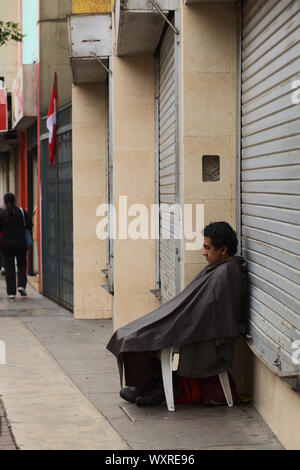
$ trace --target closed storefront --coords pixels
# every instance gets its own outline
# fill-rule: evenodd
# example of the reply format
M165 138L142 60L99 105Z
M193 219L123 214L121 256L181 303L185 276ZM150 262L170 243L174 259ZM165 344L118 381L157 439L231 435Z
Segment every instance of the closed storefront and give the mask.
M42 203L42 284L43 294L68 309L73 309L73 209L72 186L72 132L71 119L72 107L69 105L58 111L58 122L56 146L55 166L51 167L49 162L48 141L48 133L42 134L41 139L41 181ZM44 133L46 129L46 118L42 122Z
M243 2L242 17L242 125L241 174L241 231L242 253L249 265L250 296L250 344L253 351L277 375L281 377L295 389L300 389L298 374L300 367L294 357L300 338L300 288L299 284L300 252L300 119L299 106L293 99L294 82L300 79L300 60L299 33L300 1L283 1L277 2L259 0L255 2L248 0Z
M160 209L159 220L159 285L161 293L162 303L175 296L180 290L179 262L180 258L180 242L179 235L180 214L174 205L179 203L179 171L178 112L178 56L176 34L168 25L161 42L159 53L158 88L158 188Z

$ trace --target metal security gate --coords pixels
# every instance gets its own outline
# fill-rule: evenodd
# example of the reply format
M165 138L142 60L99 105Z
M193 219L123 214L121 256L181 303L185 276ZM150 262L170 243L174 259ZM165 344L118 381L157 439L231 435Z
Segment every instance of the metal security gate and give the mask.
M179 203L179 187L178 180L179 176L178 163L178 81L177 75L178 71L176 41L176 36L169 26L161 43L159 58L158 99L158 106L159 122L158 129L159 151L159 169L158 173L159 181L159 202L160 206L159 229L159 271L160 287L162 302L165 302L177 294L180 287L179 267L180 255L180 241L177 231L181 223L180 216L174 205Z
M72 189L72 135L71 124L65 124L71 122L71 106L67 106L58 112L58 124L56 149L55 166L50 168L48 146L48 134L42 135L41 150L42 202L42 275L43 294L71 311L73 307L73 212Z
M293 99L295 80L300 80L300 1L247 0L243 2L242 15L242 111L241 212L242 254L248 260L250 289L250 339L253 351L277 374L290 383L294 389L300 390L299 374L300 322L300 288L299 284L300 252L300 107Z

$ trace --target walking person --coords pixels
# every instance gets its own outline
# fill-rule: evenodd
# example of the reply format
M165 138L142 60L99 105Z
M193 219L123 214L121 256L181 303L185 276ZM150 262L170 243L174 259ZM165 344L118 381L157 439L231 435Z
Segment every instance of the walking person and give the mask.
M0 230L3 234L1 244L2 254L4 261L6 283L8 296L11 300L15 299L16 291L16 281L15 258L17 262L18 274L18 291L21 296L26 296L26 290L27 278L26 274L27 264L27 244L26 240L25 229L32 230L32 222L28 213L23 209L18 208L15 204L15 196L11 192L4 195L5 210L0 212Z

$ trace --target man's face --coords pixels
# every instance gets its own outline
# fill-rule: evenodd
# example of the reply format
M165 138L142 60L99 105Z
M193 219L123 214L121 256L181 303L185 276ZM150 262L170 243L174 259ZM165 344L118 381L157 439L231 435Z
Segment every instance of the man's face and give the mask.
M204 257L205 257L209 265L214 265L228 258L227 247L215 248L215 246L213 245L210 237L204 237L203 249L202 253Z

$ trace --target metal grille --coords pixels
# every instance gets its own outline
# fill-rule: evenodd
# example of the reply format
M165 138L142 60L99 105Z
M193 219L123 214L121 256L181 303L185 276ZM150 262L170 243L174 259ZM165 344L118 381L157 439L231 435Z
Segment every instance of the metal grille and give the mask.
M248 261L249 266L251 326L252 346L258 354L278 375L286 376L300 368L293 360L295 342L300 339L300 288L299 284L300 222L300 107L292 102L292 82L300 77L300 1L248 0L243 3L242 44L242 165L241 181L242 215L242 254Z
M160 226L159 261L160 283L162 302L164 302L175 296L178 291L178 272L179 240L176 240L176 229L180 222L176 218L176 214L169 209L178 202L178 151L177 146L178 142L177 135L177 77L175 36L173 31L168 28L161 44L159 62L159 178Z
M59 265L58 220L58 205L57 182L58 176L57 165L51 168L49 162L48 140L43 140L41 144L42 184L42 268L43 294L59 304Z
M58 136L57 140L58 166L58 191L59 227L59 261L60 265L59 288L59 303L69 308L73 308L73 211L72 188L72 132L70 131Z
M48 139L44 139L41 144L42 180L42 214L43 292L46 296L69 309L73 309L73 211L72 188L72 131L60 133L58 129L55 166L51 168L49 162ZM66 127L71 114L71 107L63 109L62 113L58 113L58 123Z

